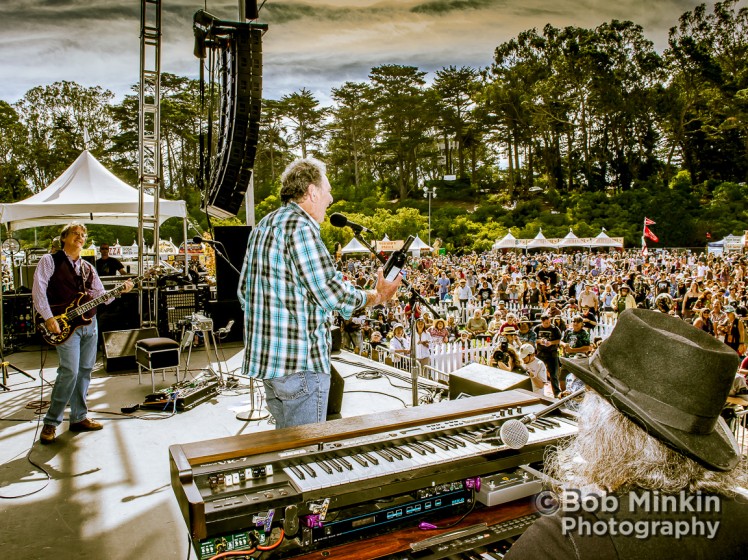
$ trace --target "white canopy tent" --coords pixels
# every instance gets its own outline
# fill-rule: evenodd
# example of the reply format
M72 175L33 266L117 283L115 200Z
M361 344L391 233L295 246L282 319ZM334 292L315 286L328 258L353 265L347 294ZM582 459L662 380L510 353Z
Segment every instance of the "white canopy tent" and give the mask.
M120 225L138 227L139 191L116 177L86 150L60 176L41 192L19 202L0 204L0 223L6 224L10 231L42 226L62 224L77 220L90 224ZM187 218L186 202L160 199L159 204L160 224L171 217ZM143 213L153 215L153 196L145 196Z
M497 241L492 247L494 249L501 249L514 248L518 247L517 240L512 234L511 232L507 232L507 233L502 239Z
M542 232L542 228L540 228L538 233L532 241L527 245L527 249L544 248L556 248L556 245L552 243L544 236Z
M565 237L560 240L556 247L580 247L580 241L578 237L574 233L570 227L569 231Z
M601 231L595 238L592 247L608 247L621 248L622 244L614 240L608 236L604 227Z
M409 251L412 253L419 252L422 250L426 250L430 251L433 249L419 238L421 237L417 235L414 241L410 244Z
M354 237L346 246L341 249L341 254L364 253L370 252L369 250Z

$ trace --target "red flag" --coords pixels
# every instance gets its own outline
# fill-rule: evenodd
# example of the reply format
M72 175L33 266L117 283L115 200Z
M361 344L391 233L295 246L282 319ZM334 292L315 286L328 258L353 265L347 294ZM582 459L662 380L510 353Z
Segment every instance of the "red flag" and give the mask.
M654 225L657 223L652 220L646 217L644 217L644 225L646 226L650 225Z
M643 235L648 238L655 242L658 242L658 237L646 226L644 226Z
M706 233L706 238L710 240L711 238L711 233L709 232Z

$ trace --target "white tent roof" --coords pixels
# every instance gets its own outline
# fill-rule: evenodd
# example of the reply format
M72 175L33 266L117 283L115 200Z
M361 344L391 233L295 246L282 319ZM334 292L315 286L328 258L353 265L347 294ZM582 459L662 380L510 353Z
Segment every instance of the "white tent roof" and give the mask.
M359 253L365 253L370 251L354 237L346 246L341 249L342 254Z
M415 239L411 244L408 251L414 252L415 251L419 251L423 249L430 250L433 249L419 238L421 237L417 235Z
M557 247L576 247L580 246L579 238L575 235L571 227L566 236L558 243Z
M542 232L542 228L540 228L538 233L532 241L527 245L527 249L536 248L554 248L557 246L552 243L548 241L545 237Z
M492 247L494 249L513 248L517 246L516 239L509 231L502 239L497 241Z
M605 228L602 228L601 232L596 236L594 242L593 247L622 247L621 243L618 242L610 238L605 231Z
M139 191L117 178L86 150L75 161L65 172L42 191L24 200L14 203L0 204L0 223L5 223L12 230L65 223L75 220L96 224L120 225L138 227ZM186 202L160 199L159 204L160 223L171 217L185 218L186 212ZM145 196L144 214L153 214L153 196Z

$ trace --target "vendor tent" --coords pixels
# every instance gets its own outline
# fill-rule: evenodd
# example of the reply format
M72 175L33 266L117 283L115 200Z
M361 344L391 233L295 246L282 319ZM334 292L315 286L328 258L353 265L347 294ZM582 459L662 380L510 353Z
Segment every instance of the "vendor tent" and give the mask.
M427 250L429 251L433 249L419 238L421 237L417 235L415 239L411 244L409 248L409 252L419 252L422 250Z
M540 228L538 234L527 245L527 249L544 248L556 248L556 245L552 243L544 236L542 232L542 228Z
M354 237L346 246L341 249L341 254L363 253L367 253L369 250Z
M116 177L86 150L60 176L41 192L19 202L0 204L0 223L6 224L10 231L34 227L61 224L76 220L91 224L120 225L138 227L139 203L139 191ZM159 204L160 224L172 217L186 218L186 202L160 199ZM153 196L145 196L143 213L147 215L153 215Z
M497 241L492 247L494 249L500 249L515 248L518 246L517 239L513 236L511 232L508 232L502 239Z
M570 227L569 231L565 237L561 239L557 245L559 247L580 247L581 243L580 239L576 236Z
M604 227L602 231L594 238L593 247L614 247L618 248L623 247L621 243L610 238L607 234Z

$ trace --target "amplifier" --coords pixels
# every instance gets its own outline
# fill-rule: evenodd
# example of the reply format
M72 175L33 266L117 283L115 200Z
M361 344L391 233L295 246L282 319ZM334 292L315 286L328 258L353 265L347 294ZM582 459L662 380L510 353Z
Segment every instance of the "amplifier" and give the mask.
M161 335L177 338L181 331L181 322L188 316L198 313L206 313L210 292L207 285L178 286L173 288L165 288L159 291L159 317L158 324Z
M34 335L35 331L34 312L32 298L32 294L3 294L3 312L4 332L6 336Z

